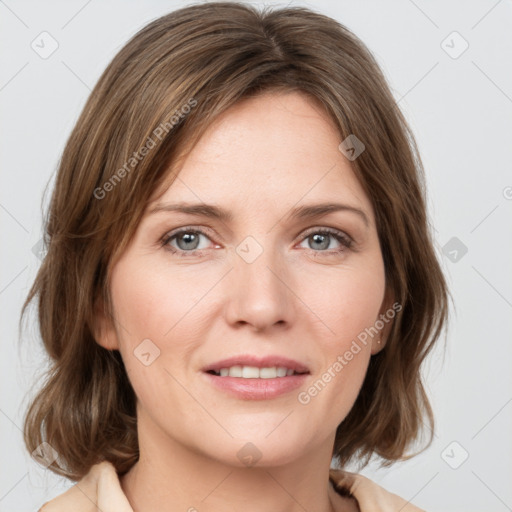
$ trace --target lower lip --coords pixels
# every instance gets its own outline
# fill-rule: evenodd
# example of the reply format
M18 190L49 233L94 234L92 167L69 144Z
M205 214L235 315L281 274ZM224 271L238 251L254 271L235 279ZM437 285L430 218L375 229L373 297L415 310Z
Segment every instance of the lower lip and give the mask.
M265 400L272 399L290 392L298 388L302 385L309 374L304 374L265 379L253 378L249 379L234 377L222 377L205 372L204 374L213 385L222 390L240 399L251 400Z

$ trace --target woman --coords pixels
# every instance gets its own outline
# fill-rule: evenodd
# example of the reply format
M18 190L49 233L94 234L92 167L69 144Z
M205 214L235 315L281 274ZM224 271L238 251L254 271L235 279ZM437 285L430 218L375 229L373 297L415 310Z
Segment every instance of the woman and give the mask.
M420 366L446 324L448 291L435 254L427 220L422 166L414 140L373 57L360 40L336 21L305 8L257 9L240 3L220 2L189 6L154 21L133 37L111 62L94 89L64 150L47 220L47 253L23 309L38 296L41 335L54 365L43 388L34 399L25 418L25 445L52 471L79 483L40 508L45 512L69 509L82 511L219 510L228 506L253 510L416 511L420 509L365 478L342 469L350 462L365 464L375 454L386 464L407 458L425 417L432 424L432 412L420 378Z

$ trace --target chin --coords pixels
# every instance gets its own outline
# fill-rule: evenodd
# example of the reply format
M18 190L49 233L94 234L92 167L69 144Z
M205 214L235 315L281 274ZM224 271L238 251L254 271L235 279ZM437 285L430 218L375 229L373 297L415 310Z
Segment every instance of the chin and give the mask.
M253 427L254 435L249 432L228 440L225 436L221 439L214 439L210 436L211 444L205 451L207 455L227 465L238 467L277 467L291 463L308 449L303 436L290 434L290 430L283 428L281 433L271 432L279 422L275 422L272 427L259 430ZM213 445L219 446L219 450L211 451Z

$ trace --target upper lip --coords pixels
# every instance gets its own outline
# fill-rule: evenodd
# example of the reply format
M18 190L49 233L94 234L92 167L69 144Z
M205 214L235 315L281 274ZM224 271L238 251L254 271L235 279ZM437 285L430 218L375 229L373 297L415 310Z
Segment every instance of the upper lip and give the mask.
M217 372L224 368L229 368L233 366L248 366L261 368L282 367L293 370L298 373L309 373L308 368L303 364L289 358L276 355L271 355L263 357L260 357L252 355L238 355L218 361L204 367L202 371L207 372L213 370Z

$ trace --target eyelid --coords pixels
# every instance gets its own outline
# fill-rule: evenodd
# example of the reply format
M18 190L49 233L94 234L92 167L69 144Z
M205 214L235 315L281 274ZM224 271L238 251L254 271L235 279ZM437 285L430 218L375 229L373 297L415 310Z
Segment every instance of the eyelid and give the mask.
M341 249L328 250L320 251L316 251L309 249L316 253L335 254L350 250L357 252L354 247L355 240L348 234L340 229L327 226L314 226L301 232L298 239L294 244L302 242L308 238L311 234L318 233L327 233L334 237L344 247ZM206 226L202 226L186 225L167 232L161 238L159 242L161 246L174 253L178 253L181 255L191 255L200 254L207 249L197 249L190 251L185 251L171 247L169 243L174 237L184 232L193 232L207 237L214 243L210 238L213 230Z
M327 226L316 226L308 229L300 235L299 243L301 243L313 234L318 233L328 234L334 238L343 246L342 249L334 249L322 251L315 251L312 249L314 253L324 254L328 255L333 253L335 255L349 250L353 252L357 252L357 248L354 248L355 240L348 234L340 229Z
M349 234L344 231L340 229L327 226L317 226L310 228L306 229L303 233L302 231L300 235L303 239L313 233L322 232L327 232L331 234L335 234L354 242L354 240Z
M213 229L203 226L200 227L191 225L187 225L172 230L165 233L160 239L158 243L162 247L166 248L172 252L179 252L184 254L188 254L201 253L205 249L196 249L192 251L183 251L174 248L170 246L169 242L175 237L180 234L184 232L192 232L201 235L201 234L211 240Z
M182 232L197 232L205 234L213 234L213 230L210 228L206 226L185 225L167 232L163 235L166 236L173 236Z

